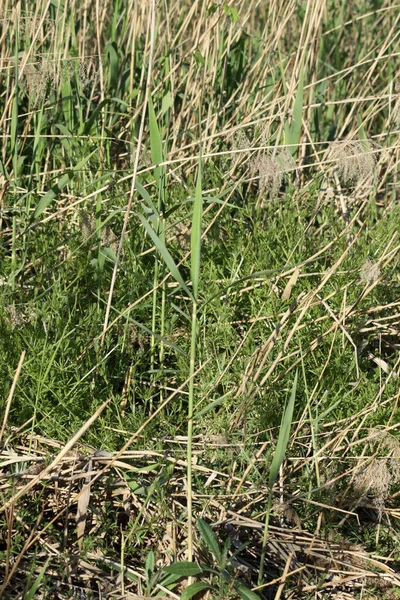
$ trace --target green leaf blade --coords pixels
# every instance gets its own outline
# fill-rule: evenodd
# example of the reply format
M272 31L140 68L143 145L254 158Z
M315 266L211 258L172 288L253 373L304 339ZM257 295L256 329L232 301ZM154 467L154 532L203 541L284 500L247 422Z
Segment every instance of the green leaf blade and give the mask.
M297 387L298 373L296 373L290 398L285 411L283 415L276 447L273 460L270 468L269 483L270 490L271 490L277 479L279 471L284 459L289 438L293 415L294 406L296 395Z
M182 593L180 597L180 600L189 600L202 591L213 588L210 584L203 582L195 582L187 587Z
M249 589L245 586L241 584L236 585L236 590L242 600L260 600L260 598L256 593Z
M149 117L150 139L150 145L152 162L155 167L154 173L158 190L160 191L161 187L163 173L163 169L159 166L163 161L162 140L153 104L151 97L149 97Z
M199 164L199 169L197 179L193 215L191 239L191 273L193 292L194 297L197 301L198 295L198 289L200 273L201 251L201 241L202 219L203 204L202 193L202 184L201 161Z
M198 521L198 526L202 539L211 553L212 553L220 567L222 562L222 556L220 548L216 537L213 531L207 522L200 518Z
M163 242L145 218L144 216L139 213L137 213L138 216L159 252L171 274L180 285L189 297L189 298L193 300L193 296L184 281L174 260Z
M176 562L163 568L163 571L169 574L180 575L178 576L186 577L195 576L201 574L203 571L201 567L197 563L189 561L184 561L180 562Z

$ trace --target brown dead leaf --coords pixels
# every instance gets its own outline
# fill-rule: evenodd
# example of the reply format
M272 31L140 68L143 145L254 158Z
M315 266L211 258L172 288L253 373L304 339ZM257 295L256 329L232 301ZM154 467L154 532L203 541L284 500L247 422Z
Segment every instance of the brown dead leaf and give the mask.
M292 290L292 289L296 283L300 273L300 269L296 267L286 286L282 295L282 300L286 301L289 300Z
M90 484L91 480L92 464L92 459L90 459L87 467L89 475L85 479L85 488L83 492L79 497L76 517L77 525L77 535L78 547L80 551L82 548L82 543L84 535L87 517L87 511L89 503L91 490Z

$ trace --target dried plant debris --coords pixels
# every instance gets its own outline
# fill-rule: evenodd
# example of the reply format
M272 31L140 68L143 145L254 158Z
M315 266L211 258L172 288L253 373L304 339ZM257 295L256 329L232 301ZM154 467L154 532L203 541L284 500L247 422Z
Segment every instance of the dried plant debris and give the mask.
M345 185L351 185L363 182L371 185L374 182L376 162L376 155L375 150L380 147L376 143L366 140L348 140L346 141L338 141L332 142L329 149L328 160L333 163L339 174L342 181Z
M22 542L32 539L19 555L5 533L3 545L11 544L10 551L13 560L18 557L18 569L13 571L5 553L0 559L0 579L6 583L3 597L10 598L25 586L32 565L41 567L50 558L49 567L46 573L47 584L63 599L74 588L85 588L88 598L112 598L120 589L119 580L115 578L116 568L120 563L121 543L125 544L124 568L136 577L125 579L131 593L140 595L146 582L145 559L149 549L153 549L159 571L173 560L184 560L186 551L184 508L186 503L185 464L179 451L181 438L165 440L166 450L132 450L117 454L79 445L65 456L52 472L42 475L44 466L63 447L62 443L38 436L26 435L7 429L7 446L0 450L0 480L5 505L17 493L21 496L6 513L12 531L20 536ZM373 584L400 585L395 571L382 558L370 557L362 546L352 544L338 536L325 540L314 532L309 532L291 502L274 502L275 516L270 524L267 548L267 588L275 591L273 580L279 579L289 563L298 574L287 582L298 590L298 598L305 597L302 592L317 589L319 578L314 576L324 570L330 574L330 589L342 592L351 584L358 592L369 575L374 574ZM251 482L242 480L240 503L227 496L227 480L222 471L209 467L209 439L199 436L196 440L199 462L194 465L200 485L206 486L211 476L214 483L204 504L201 493L196 501L196 510L212 523L214 531L222 543L230 538L231 552L235 552L235 573L249 589L256 586L264 525L260 488L255 491ZM400 480L400 443L385 431L371 431L371 445L386 451L387 457L361 463L353 482L359 496L373 497L378 512L389 497L391 484ZM206 559L201 539L197 538L194 558L202 565ZM214 440L225 447L226 438ZM30 493L20 493L29 485ZM248 507L245 512L241 509L242 502Z
M266 152L260 153L256 159L252 162L252 171L259 179L259 191L272 197L276 197L283 182L284 177L296 170L296 164L293 157L285 150L273 154Z

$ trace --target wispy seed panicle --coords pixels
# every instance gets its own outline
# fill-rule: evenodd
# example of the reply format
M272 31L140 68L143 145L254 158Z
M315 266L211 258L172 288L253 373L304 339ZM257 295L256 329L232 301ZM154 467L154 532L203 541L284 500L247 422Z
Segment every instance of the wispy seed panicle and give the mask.
M84 88L87 84L91 69L90 60L83 60L68 59L61 61L60 69L57 61L51 59L47 56L44 56L39 60L26 64L23 73L23 86L27 94L34 103L39 102L43 100L48 89L55 91L67 81L71 81L76 74L77 78Z
M344 184L348 185L364 181L371 183L375 174L376 160L374 152L378 145L367 140L348 140L346 141L336 141L331 143L328 156L328 160L333 163L339 174Z
M268 193L267 194L272 197L276 197L278 193L283 181L284 176L295 170L296 166L294 159L287 151L283 150L278 152L274 155L267 152L260 153L252 164L252 169L253 173L257 174L259 178L259 182L260 192Z
M380 269L378 264L368 258L363 265L361 269L360 276L362 283L372 283L376 282L379 278L380 274Z

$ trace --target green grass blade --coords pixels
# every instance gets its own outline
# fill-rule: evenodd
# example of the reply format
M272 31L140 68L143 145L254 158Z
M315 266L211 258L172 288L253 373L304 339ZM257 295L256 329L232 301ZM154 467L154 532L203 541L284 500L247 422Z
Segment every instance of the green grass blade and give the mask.
M176 264L171 255L167 249L165 245L148 222L143 215L137 213L146 230L159 252L171 274L180 285L187 294L192 301L194 297L186 285L182 277Z
M202 199L202 185L201 160L200 158L196 187L193 215L191 242L191 273L193 292L194 297L197 299L198 295L198 288L200 272L201 237L202 223L203 200Z
M296 373L290 398L283 416L281 424L276 448L273 460L270 468L269 483L270 490L272 488L277 479L280 467L283 462L289 438L292 421L294 405L296 396L297 387L298 373Z
M304 98L304 87L305 69L303 65L300 73L300 77L293 107L292 116L292 120L290 126L287 120L284 127L285 137L285 143L289 146L288 150L293 156L297 154L301 134L303 106Z
M33 600L39 587L40 586L48 566L50 561L49 557L46 562L43 566L29 591L25 594L24 599L25 600Z
M165 169L158 166L163 160L162 141L151 97L149 97L149 116L150 138L150 143L152 162L155 167L154 173L158 190L161 191L163 171Z
M155 567L155 558L154 551L150 550L147 556L145 566L145 574L147 582L149 582L154 571Z
M187 587L182 593L180 597L180 600L189 600L201 592L208 589L212 589L212 586L210 584L203 582L195 582Z
M260 597L254 592L245 586L241 584L236 585L236 590L238 594L242 600L260 600Z
M220 567L222 560L222 556L220 548L216 537L213 531L207 522L200 518L198 521L198 526L202 540L206 545L208 549L213 555L217 561Z
M83 168L83 167L97 151L96 149L83 159L75 166L64 175L60 179L41 199L36 209L34 214L34 218L38 218L57 196L72 178L74 174Z
M203 570L197 563L188 561L182 561L180 562L176 562L163 568L163 571L170 574L175 574L184 577L194 576L202 573Z
M137 179L135 182L135 187L146 204L145 211L147 215L153 223L156 223L159 218L159 214L157 209L151 198L150 194L147 191Z
M108 54L109 62L109 69L108 86L110 90L116 90L118 85L119 71L119 62L118 49L116 43L110 41L106 43L105 48Z
M211 402L206 406L198 412L196 413L194 418L197 419L202 416L203 416L216 407L223 403L225 399L231 395L232 395L232 391L229 391L224 395Z

